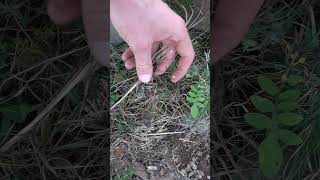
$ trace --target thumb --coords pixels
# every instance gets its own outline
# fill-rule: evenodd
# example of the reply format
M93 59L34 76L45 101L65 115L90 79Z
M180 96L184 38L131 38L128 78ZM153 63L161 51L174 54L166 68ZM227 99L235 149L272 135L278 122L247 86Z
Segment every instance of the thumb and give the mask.
M152 61L151 57L151 53L152 49L151 45L149 45L142 48L138 48L132 49L135 57L136 63L136 67L137 73L139 80L145 83L147 83L152 79L153 69Z

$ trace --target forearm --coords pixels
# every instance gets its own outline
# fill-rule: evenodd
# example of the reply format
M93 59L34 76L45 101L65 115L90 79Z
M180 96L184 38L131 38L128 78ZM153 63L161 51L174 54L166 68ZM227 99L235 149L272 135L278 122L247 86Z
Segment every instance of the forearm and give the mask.
M234 48L239 44L241 40L248 30L250 25L260 8L264 0L244 0L240 1L228 0L220 0L216 10L215 16L211 23L212 34L211 39L212 51L213 55L212 59L214 63Z

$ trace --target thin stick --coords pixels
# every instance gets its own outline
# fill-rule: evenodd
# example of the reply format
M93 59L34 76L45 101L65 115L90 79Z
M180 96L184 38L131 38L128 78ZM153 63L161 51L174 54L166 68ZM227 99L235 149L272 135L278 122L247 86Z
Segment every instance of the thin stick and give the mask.
M113 105L111 105L113 106L109 109L112 110L126 98L138 85L142 83L139 79L138 82L137 80L135 84L134 82L134 84L124 95L124 96ZM159 58L165 54L165 52L168 50L163 47L151 58L154 59L159 59L155 57L157 57L160 53L162 53Z
M111 107L110 110L112 110L120 103L130 94L130 92L134 90L134 89L142 82L138 80L125 94L124 96Z
M166 132L164 133L159 133L149 134L145 134L148 136L152 136L165 135L179 134L182 134L186 132Z
M31 130L42 118L46 116L48 112L57 105L74 87L91 71L95 65L95 62L89 62L81 69L79 73L78 73L69 81L65 87L61 89L61 91L57 94L55 98L53 98L49 104L42 111L25 127L21 130L6 143L0 148L0 153L4 153L6 151L13 145L25 134Z
M0 86L0 90L1 90L4 84L8 81L14 78L15 77L16 77L33 69L34 68L44 64L53 62L57 60L72 54L79 51L87 48L89 46L84 46L86 47L83 47L73 50L70 51L55 57L50 58L32 66L18 73L13 75L7 79L2 82Z

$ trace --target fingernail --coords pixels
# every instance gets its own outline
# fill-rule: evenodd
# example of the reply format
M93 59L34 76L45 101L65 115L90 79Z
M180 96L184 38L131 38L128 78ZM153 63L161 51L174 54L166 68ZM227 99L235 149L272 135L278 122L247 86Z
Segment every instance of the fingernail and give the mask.
M141 75L139 76L139 80L143 82L143 83L147 83L151 80L151 76L149 75L144 74L146 75Z
M176 76L172 76L171 81L172 83L176 83Z

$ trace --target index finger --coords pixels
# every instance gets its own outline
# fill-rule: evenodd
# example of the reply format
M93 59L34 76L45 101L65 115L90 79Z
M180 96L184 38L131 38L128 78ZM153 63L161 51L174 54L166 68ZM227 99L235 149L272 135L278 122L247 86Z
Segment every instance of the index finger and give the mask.
M177 67L172 74L171 82L175 83L185 76L188 70L192 64L193 60L194 60L195 54L192 44L192 42L186 28L185 29L182 36L182 39L178 41L176 45L176 49L180 57Z

